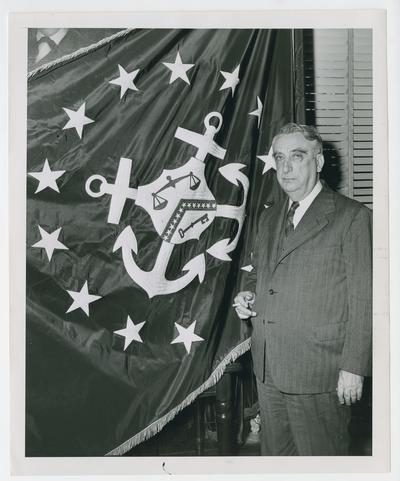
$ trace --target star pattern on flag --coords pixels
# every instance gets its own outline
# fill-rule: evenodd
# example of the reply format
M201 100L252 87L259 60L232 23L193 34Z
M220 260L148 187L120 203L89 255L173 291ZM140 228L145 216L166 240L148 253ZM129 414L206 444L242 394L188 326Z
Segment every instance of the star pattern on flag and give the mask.
M83 128L86 125L94 122L94 120L89 118L85 115L86 101L76 111L63 107L63 109L69 118L68 122L64 125L63 130L68 129L75 128L78 135L80 139L82 138Z
M194 333L195 328L197 320L194 320L192 324L186 328L182 326L175 322L175 327L177 328L179 335L170 343L172 344L179 343L183 343L185 347L188 354L190 353L192 343L205 340L203 338Z
M41 234L41 240L36 243L32 245L32 247L45 249L49 262L52 257L54 250L57 249L68 250L68 247L61 243L58 239L61 229L61 227L57 229L51 233L49 233L43 229L40 225L38 225L40 236Z
M223 84L220 88L219 91L230 88L233 97L236 86L239 84L240 79L239 78L239 71L240 65L238 65L234 70L233 72L229 72L221 71L219 72L224 76L225 80Z
M94 295L90 294L88 290L88 282L86 281L82 287L80 291L75 291L67 290L68 294L73 298L73 302L66 312L68 313L80 308L84 311L87 316L89 316L89 304L103 297L102 296Z
M40 181L34 194L36 194L47 188L50 188L58 193L60 192L57 184L56 180L64 174L66 170L52 171L49 165L48 159L46 157L43 167L42 171L38 172L30 172L27 174Z
M139 69L134 70L128 73L122 66L118 64L119 72L119 77L115 78L108 83L113 84L120 86L120 99L122 99L125 94L128 90L132 90L137 91L139 90L134 83L134 81L139 71Z
M176 62L172 63L163 62L163 66L164 64L172 73L168 84L172 84L176 79L180 78L190 85L190 82L186 72L196 64L187 64L183 63L180 55L178 50L175 61Z
M257 109L249 113L249 115L252 115L257 117L257 125L259 128L260 124L261 117L263 106L263 105L259 97L257 95Z
M257 156L257 158L261 160L264 164L262 175L272 168L276 170L276 163L274 158L273 155L272 146L269 151L266 155Z
M127 348L134 340L142 343L143 341L139 333L142 328L146 322L146 321L141 322L135 325L128 314L126 325L125 328L115 331L114 330L114 334L124 337L124 352Z

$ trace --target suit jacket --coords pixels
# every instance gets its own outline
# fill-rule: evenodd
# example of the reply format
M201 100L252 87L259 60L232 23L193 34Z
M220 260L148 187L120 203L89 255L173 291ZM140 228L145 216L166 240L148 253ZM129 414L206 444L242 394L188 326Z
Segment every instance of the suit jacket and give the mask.
M260 219L254 252L256 283L256 300L254 306L257 316L252 319L252 355L255 374L260 380L264 380L264 373L267 365L277 388L286 393L317 393L334 391L337 386L339 369L366 376L371 374L372 281L371 212L361 204L337 193L324 186L286 242L284 251L280 249L284 222L288 206L287 198L273 205L265 211Z

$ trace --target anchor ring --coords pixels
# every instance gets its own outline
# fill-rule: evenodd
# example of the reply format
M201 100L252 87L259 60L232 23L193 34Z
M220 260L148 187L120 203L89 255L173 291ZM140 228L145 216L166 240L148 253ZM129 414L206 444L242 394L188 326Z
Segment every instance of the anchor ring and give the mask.
M223 121L222 115L218 112L212 112L208 114L207 115L204 120L204 126L205 124L207 130L211 129L215 131L215 133L219 132L220 129L222 125ZM217 118L219 122L218 122L216 126L210 124L210 120L213 118Z
M91 197L96 198L103 196L106 192L105 187L107 186L107 182L105 178L103 176L95 174L88 178L85 184L85 187L86 191ZM91 187L92 182L98 180L96 181L100 181L100 184L99 191L93 191Z

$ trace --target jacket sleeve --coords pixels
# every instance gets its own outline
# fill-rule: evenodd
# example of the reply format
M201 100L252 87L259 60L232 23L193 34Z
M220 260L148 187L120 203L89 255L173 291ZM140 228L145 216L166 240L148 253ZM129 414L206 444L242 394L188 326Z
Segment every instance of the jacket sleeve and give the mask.
M372 353L372 216L370 210L362 206L356 213L344 238L343 245L343 255L345 264L347 285L348 321L346 328L346 335L341 360L340 368L351 373L366 376L371 375Z

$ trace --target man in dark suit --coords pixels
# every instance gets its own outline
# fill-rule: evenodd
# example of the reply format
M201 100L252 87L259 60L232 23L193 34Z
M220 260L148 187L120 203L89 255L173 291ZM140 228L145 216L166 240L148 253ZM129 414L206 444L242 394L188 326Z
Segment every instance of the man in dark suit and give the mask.
M241 319L252 319L252 354L254 370L256 376L262 426L262 455L347 455L349 445L348 425L350 418L350 405L361 398L364 377L371 374L371 315L372 291L371 212L361 204L334 192L320 182L319 175L324 163L321 138L314 127L289 124L282 128L273 141L273 153L276 163L278 181L287 196L267 209L260 218L254 253L254 279L256 288L240 292L235 299L236 312Z
M121 29L85 28L80 29L56 28L39 28L37 29L30 29L28 35L28 70L34 69L42 65L62 57L62 56L70 54L79 49L96 43L104 38L112 35Z

